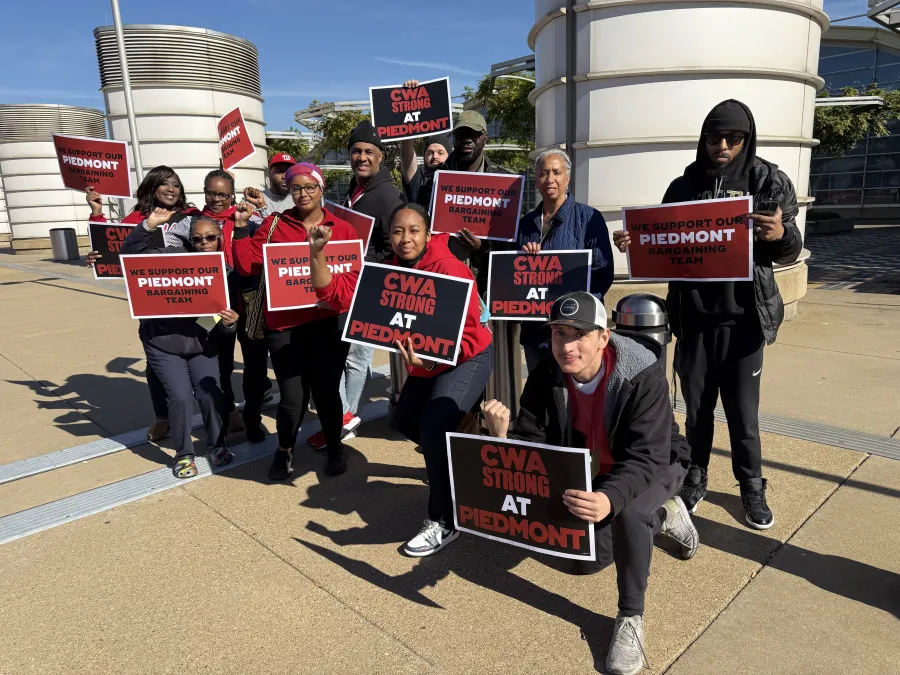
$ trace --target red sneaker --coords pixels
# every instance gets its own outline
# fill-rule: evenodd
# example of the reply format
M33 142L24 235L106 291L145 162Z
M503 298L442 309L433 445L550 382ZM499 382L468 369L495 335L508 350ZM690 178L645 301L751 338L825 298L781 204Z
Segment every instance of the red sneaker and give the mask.
M342 434L341 441L349 440L356 437L355 433L362 420L350 412L344 414L342 421ZM327 442L325 438L324 432L320 431L312 435L307 441L309 445L317 450L325 450L327 446Z

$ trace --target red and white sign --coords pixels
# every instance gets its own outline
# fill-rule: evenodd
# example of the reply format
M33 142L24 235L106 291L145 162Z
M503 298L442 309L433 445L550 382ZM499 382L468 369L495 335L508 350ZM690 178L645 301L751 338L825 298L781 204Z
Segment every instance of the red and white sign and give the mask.
M645 280L745 281L753 279L753 232L752 221L744 216L752 212L752 196L687 202L648 207L623 208L623 229L630 234L631 243L627 250L629 271L629 278Z
M220 153L224 169L228 170L256 153L256 148L249 134L240 108L236 108L219 119L218 126Z
M465 228L479 238L503 241L515 241L524 193L524 176L511 174L498 174L452 171L436 171L431 207L432 231L455 234Z
M82 137L52 134L63 182L67 188L83 192L87 191L88 186L92 186L97 193L109 197L132 198L131 175L128 163L125 142Z
M269 311L281 311L316 307L318 300L310 278L309 242L287 243L264 244L263 251L267 299L267 307ZM350 241L329 241L323 249L329 269L334 273L345 273L361 270L364 258L364 252L360 239Z
M371 235L374 227L375 218L342 206L330 201L325 200L326 208L333 214L349 223L354 229L363 243L363 252L367 251Z
M227 288L225 260L222 252L204 253L150 254L121 255L120 262L125 281L131 315L135 319L214 316L223 310L230 308Z

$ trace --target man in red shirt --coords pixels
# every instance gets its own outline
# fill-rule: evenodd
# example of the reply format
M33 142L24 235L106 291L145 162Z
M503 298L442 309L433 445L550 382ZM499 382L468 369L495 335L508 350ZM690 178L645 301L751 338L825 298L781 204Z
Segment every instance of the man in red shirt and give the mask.
M649 338L631 338L611 333L606 326L606 311L601 301L589 292L575 292L560 297L552 307L549 325L553 358L547 357L530 373L521 398L519 416L510 430L509 410L499 401L488 401L483 409L492 436L566 447L591 448L592 454L593 491L567 490L563 498L571 513L595 524L597 560L582 567L583 573L595 573L615 561L619 595L619 610L607 662L608 672L626 675L638 674L645 660L643 616L654 535L662 533L681 543L683 558L692 558L700 543L686 507L678 495L690 461L690 450L674 419L660 346Z

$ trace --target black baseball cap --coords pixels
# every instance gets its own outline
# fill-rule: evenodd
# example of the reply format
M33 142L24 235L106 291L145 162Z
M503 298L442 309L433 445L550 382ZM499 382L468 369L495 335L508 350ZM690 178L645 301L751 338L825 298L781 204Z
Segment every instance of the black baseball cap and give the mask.
M556 325L566 325L582 330L590 331L600 329L605 329L607 325L607 314L602 301L595 296L585 291L579 291L560 296L552 306L549 320L545 325L549 326Z

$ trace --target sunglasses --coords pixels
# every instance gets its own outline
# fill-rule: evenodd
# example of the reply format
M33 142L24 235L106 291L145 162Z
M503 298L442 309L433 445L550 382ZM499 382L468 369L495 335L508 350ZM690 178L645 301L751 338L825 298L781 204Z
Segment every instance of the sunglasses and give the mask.
M213 243L219 239L221 235L215 234L210 234L208 235L192 235L190 238L193 244L209 243Z
M708 145L720 145L724 138L729 148L743 143L746 138L746 134L739 132L732 132L728 133L709 133L705 134L705 140Z
M233 193L226 193L216 192L208 190L204 190L205 195L210 198L227 199L233 197Z

